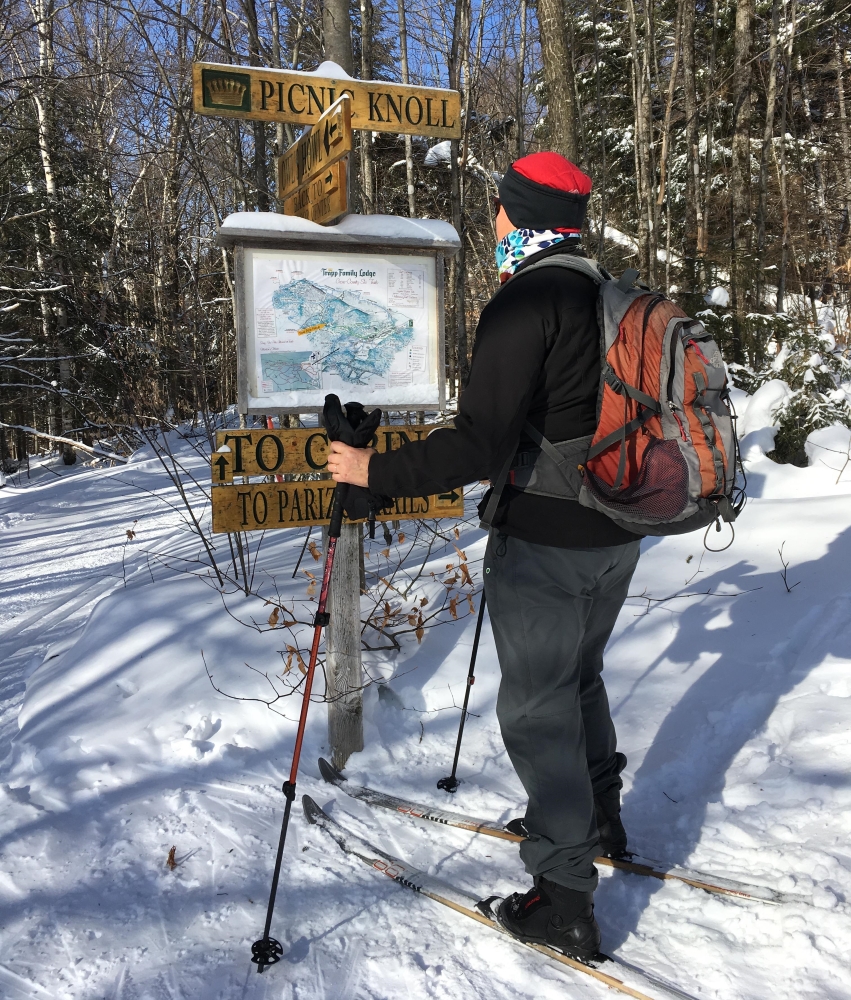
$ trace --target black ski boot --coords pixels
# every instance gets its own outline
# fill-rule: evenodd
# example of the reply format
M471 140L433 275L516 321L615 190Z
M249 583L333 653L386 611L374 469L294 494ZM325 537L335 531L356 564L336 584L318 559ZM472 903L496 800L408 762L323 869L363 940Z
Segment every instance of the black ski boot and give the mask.
M621 806L620 797L622 782L619 775L628 762L624 754L617 753L618 763L618 775L612 785L604 791L595 794L594 799L596 821L600 842L600 853L604 856L612 858L620 858L628 855L627 844L627 835L620 817Z
M497 915L498 922L511 934L524 942L548 945L579 961L587 963L598 954L601 939L600 931L593 914L593 892L584 892L570 889L537 875L534 887L524 894L515 893L501 901Z

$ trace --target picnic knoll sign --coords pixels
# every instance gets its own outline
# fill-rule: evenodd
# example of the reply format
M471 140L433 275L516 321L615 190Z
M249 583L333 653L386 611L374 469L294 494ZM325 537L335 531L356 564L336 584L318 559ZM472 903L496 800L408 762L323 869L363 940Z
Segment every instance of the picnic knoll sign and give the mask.
M340 96L346 94L351 98L352 127L357 130L431 136L446 139L461 138L461 108L459 91L354 79L347 77L333 78L297 71L197 62L193 64L193 96L195 113L204 115L232 117L274 122L286 122L312 126Z

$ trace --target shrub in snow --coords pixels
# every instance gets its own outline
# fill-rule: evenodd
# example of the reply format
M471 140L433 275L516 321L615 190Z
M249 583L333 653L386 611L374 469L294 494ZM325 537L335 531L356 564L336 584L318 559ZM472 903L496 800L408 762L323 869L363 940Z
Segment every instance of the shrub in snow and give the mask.
M752 394L772 380L782 380L790 389L788 396L777 404L772 420L777 428L773 450L768 456L778 462L804 466L808 464L805 442L813 431L835 424L851 427L851 408L842 384L851 378L851 365L846 350L839 349L831 333L799 319L785 315L748 314L747 319L751 336L765 347L764 357L750 365L730 364L728 368L734 385ZM717 334L717 326L727 327L733 318L729 315L720 317L708 311L700 316L707 327Z

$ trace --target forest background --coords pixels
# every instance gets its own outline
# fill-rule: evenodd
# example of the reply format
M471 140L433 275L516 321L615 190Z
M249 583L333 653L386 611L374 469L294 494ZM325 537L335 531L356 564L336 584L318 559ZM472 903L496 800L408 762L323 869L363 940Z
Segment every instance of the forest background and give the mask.
M395 0L83 0L2 0L0 21L0 462L7 472L20 468L31 452L59 447L70 465L78 449L126 454L138 445L140 428L209 419L236 401L233 261L216 243L217 226L231 211L276 210L274 158L299 135L291 126L198 117L191 112L191 65L194 60L313 69L330 57L355 77L456 87L462 94L463 136L452 143L360 131L353 160L355 211L446 219L462 234L462 251L448 267L446 318L450 396L463 389L478 312L495 289L493 205L497 177L516 156L553 148L579 163L595 180L584 237L587 251L617 274L629 265L714 328L738 385L750 392L774 377L787 383L773 458L806 465L803 443L811 430L837 421L851 427L847 382L851 169L847 87L851 5L837 0L617 0L612 5L564 0L438 0L422 7Z

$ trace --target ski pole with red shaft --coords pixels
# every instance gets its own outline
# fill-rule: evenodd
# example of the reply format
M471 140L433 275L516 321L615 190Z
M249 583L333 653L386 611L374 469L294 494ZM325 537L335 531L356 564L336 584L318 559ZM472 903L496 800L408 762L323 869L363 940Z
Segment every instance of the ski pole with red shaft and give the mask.
M270 936L270 931L291 809L296 792L296 783L314 675L323 628L329 624L330 616L326 609L330 582L337 542L341 531L343 512L348 488L347 484L337 484L335 491L330 520L328 543L318 607L314 621L314 632L292 762L289 778L282 787L286 800L281 832L273 875L263 937L252 944L252 962L256 964L258 973L262 973L265 967L278 963L283 954L282 945Z

